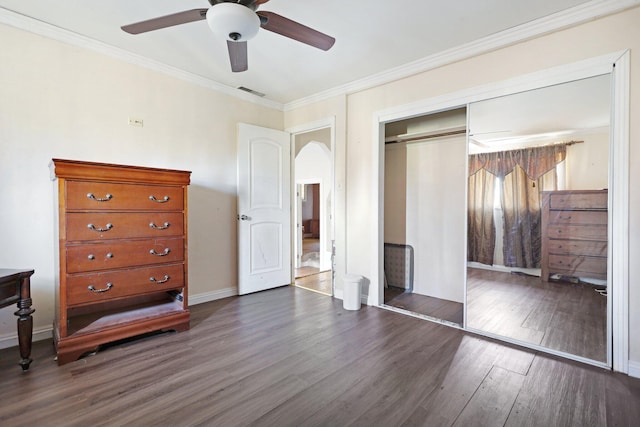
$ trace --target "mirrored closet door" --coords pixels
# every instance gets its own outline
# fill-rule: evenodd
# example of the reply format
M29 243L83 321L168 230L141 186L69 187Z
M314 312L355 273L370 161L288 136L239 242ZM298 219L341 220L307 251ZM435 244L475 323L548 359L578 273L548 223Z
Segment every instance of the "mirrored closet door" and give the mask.
M472 329L600 362L607 362L607 303L610 142L611 80L610 74L585 79L469 104L467 195L467 237L466 327Z

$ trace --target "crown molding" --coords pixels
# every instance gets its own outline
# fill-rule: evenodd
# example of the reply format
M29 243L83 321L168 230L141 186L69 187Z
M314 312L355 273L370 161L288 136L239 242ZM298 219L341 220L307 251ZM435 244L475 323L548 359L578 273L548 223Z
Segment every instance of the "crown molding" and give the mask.
M113 46L0 7L0 24L4 24L71 45L91 50L131 64L162 73L181 80L252 103L281 111L288 111L338 96L351 94L472 57L589 21L623 11L640 5L640 0L595 0L474 41L397 67L284 104L252 95L215 81Z
M326 90L310 96L284 104L284 111L289 111L337 96L351 94L381 85L489 52L544 35L629 9L640 5L640 0L594 0L589 2L500 32L436 54L352 82Z
M135 65L173 77L186 82L190 83L252 103L281 111L285 108L282 103L258 97L239 90L231 86L225 85L215 81L148 58L70 31L0 7L0 24L4 24L64 43L96 52Z

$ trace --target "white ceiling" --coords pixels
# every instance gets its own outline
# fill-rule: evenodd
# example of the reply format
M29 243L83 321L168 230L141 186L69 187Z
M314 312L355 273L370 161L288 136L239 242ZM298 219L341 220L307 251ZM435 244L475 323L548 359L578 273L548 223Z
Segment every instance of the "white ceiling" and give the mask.
M479 145L478 150L492 151L516 144L526 145L537 144L553 141L557 142L570 140L576 135L597 131L603 132L609 127L611 112L611 76L607 74L529 91L472 103L469 109L469 139Z
M284 104L372 76L561 11L588 3L603 3L602 0L459 0L453 1L413 0L271 0L259 9L277 13L335 37L337 41L332 49L325 52L263 30L249 42L249 70L242 73L231 73L225 41L214 38L205 21L201 21L133 36L122 31L119 26L189 9L209 7L209 2L203 0L0 0L0 7L177 68L232 88L244 86L266 94L267 99Z

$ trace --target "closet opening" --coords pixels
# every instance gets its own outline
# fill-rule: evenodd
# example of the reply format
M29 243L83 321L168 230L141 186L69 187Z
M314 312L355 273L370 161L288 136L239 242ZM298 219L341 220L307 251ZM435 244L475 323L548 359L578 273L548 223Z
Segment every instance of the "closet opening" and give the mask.
M463 323L463 313L465 268L464 261L465 239L464 233L465 223L464 209L465 205L466 107L385 124L384 217L384 304L411 314L461 327Z

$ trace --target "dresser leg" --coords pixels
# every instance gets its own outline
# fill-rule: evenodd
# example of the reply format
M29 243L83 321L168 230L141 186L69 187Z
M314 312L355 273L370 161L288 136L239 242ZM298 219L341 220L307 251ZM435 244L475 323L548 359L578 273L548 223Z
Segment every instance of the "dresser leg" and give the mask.
M26 277L22 277L20 285L20 300L17 305L19 310L14 313L18 318L17 323L19 344L19 348L21 359L20 364L24 372L27 371L32 361L30 357L31 353L32 345L33 319L32 315L35 311L32 307L32 300L30 296L30 276Z
M22 299L18 304L19 310L14 313L18 316L17 323L19 344L19 348L21 359L20 364L22 367L23 371L27 371L32 361L30 357L31 353L32 343L33 319L32 314L35 310L31 308L31 298Z

